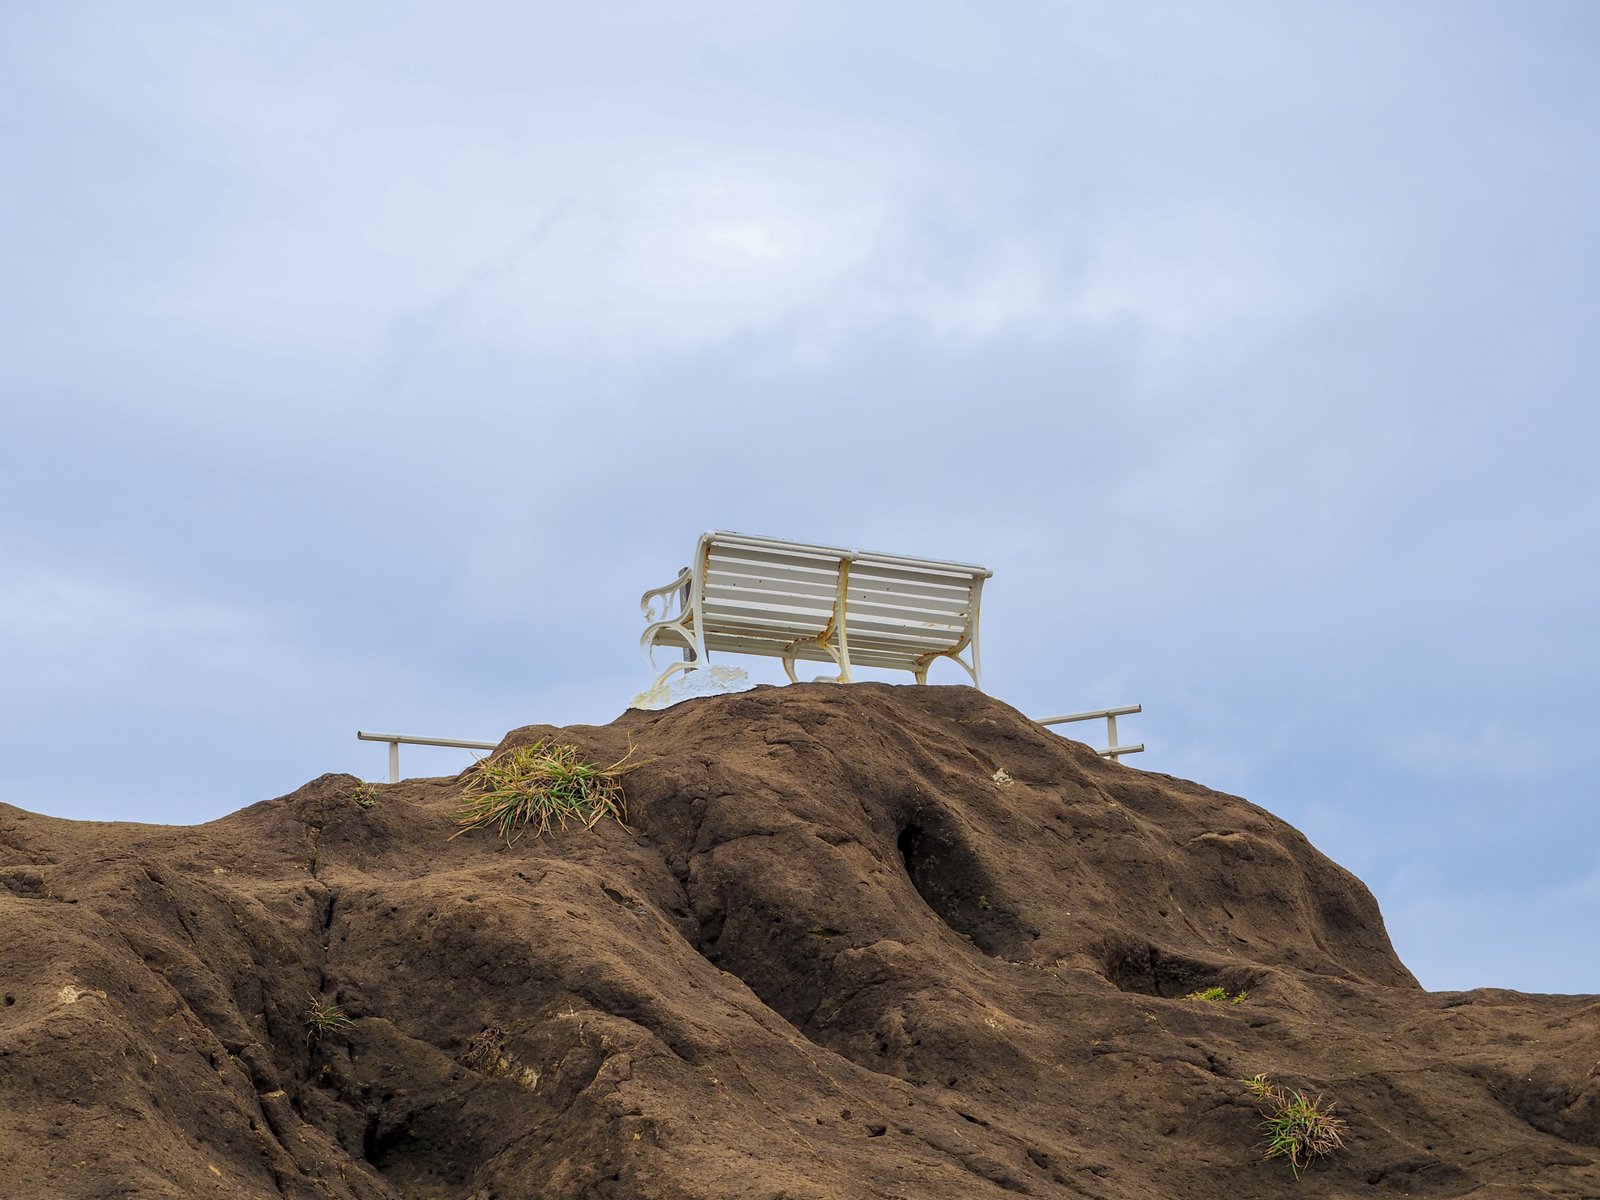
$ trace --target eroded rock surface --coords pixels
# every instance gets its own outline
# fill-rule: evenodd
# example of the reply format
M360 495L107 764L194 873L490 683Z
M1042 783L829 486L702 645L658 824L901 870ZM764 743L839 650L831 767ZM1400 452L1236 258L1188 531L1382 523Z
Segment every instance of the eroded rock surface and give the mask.
M294 793L195 828L69 822L0 808L0 1196L522 1200L526 1198L1100 1198L1400 1195L1454 1197L1600 1197L1600 998L1422 991L1394 954L1370 892L1283 822L1242 799L1111 763L968 688L806 685L705 698L598 727L519 729L506 745L557 735L605 762L633 753L627 829L612 823L503 848L487 833L450 840L462 780L415 780L362 794L352 776L323 776ZM1344 1150L1293 1179L1283 1162L1262 1162L1258 1111L1238 1080L1258 1073L1335 1100L1349 1127ZM338 1006L350 1023L308 1030L312 1002ZM1184 999L1220 987L1230 1001Z

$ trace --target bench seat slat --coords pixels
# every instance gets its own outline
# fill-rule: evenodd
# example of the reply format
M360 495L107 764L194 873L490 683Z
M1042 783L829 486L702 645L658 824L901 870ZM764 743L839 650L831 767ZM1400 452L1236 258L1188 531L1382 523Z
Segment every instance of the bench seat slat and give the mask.
M850 560L851 582L872 581L874 585L903 588L912 592L942 588L970 590L974 580L985 577L974 569L952 568L944 564L929 564L929 569L916 571L863 558ZM707 559L710 574L735 573L774 578L791 571L802 577L820 574L835 578L843 557L787 555L772 555L761 553L727 553L714 547Z
M794 620L812 620L827 622L833 618L834 609L832 604L823 605L808 602L809 597L751 596L744 601L728 600L707 601L701 616L708 624L723 619L745 619L764 616L779 622Z
M890 555L879 552L857 550L853 552L855 559L859 562L886 569L903 569L916 573L949 571L984 578L992 577L992 570L976 564L902 556Z
M970 596L959 602L939 602L923 600L902 604L897 597L885 597L878 593L852 594L847 598L847 615L896 616L906 619L966 624L971 610Z
M770 610L720 610L703 614L702 627L707 634L722 630L744 631L753 629L770 630L777 636L787 632L790 641L819 635L831 622L831 613L787 613Z
M971 593L964 591L957 597L916 597L865 589L850 588L847 592L847 612L880 615L904 613L909 616L925 613L965 624L971 605ZM759 587L759 581L737 581L720 578L706 583L704 591L708 603L728 601L742 602L752 597L765 598L777 595L799 599L810 598L831 608L837 595L837 586L788 582L778 586Z
M721 607L739 608L746 607L774 607L807 611L822 611L831 613L836 605L833 597L812 594L788 592L783 589L729 589L721 594L708 594L703 602L708 612Z
M725 635L706 638L708 651L726 653L747 653L765 656L777 656L787 649L789 642L782 640L735 637ZM906 670L921 654L935 651L908 653L898 650L883 650L869 646L858 649L852 645L851 662L857 666ZM802 643L794 649L793 657L798 661L832 663L832 656L818 645Z
M835 572L844 557L821 554L777 554L731 551L713 548L707 556L707 561L714 569L720 564L728 569L758 572L764 569L773 570L817 570Z
M965 635L964 627L931 627L923 625L903 625L884 622L847 622L847 633L852 650L856 645L875 641L948 647L961 640Z
M942 584L950 586L966 586L987 576L966 568L932 564L925 570L913 570L897 566L884 565L868 559L858 558L851 563L852 579L864 578L879 579L899 584L917 585Z
M773 568L765 572L721 569L718 563L705 576L706 587L792 587L798 590L814 590L818 593L835 594L838 584L838 572L801 571L785 567ZM904 598L908 601L925 600L931 603L966 603L974 589L972 579L925 581L918 583L864 576L851 571L848 590L853 595L889 595Z
M879 652L869 649L859 652L851 651L851 662L853 667L863 667L905 671L915 669L917 658L922 657ZM808 659L805 661L825 661L822 659ZM933 654L936 659L941 655Z
M973 588L931 590L919 592L857 585L853 579L847 594L847 603L872 603L906 608L957 613L969 610L973 602Z
M900 653L909 660L925 654L946 652L954 649L964 639L959 635L936 637L902 636L880 633L851 636L849 643L849 652L853 658L859 651L868 650Z
M899 627L860 629L852 626L847 629L847 641L852 658L860 650L898 651L907 662L923 654L951 650L965 639L965 631L960 629L930 630ZM826 626L826 621L816 621L808 628L795 623L775 623L770 618L725 616L714 621L708 619L704 631L709 649L715 640L726 638L762 640L783 646L821 635Z
M887 649L871 645L860 648L851 647L850 658L854 665L889 666L904 670L914 670L918 659L929 659L953 653L957 648L951 645L923 648L919 647Z
M751 537L744 535L720 531L701 540L709 544L713 553L756 555L807 555L842 559L846 557L881 570L904 570L912 579L932 572L950 572L988 578L992 573L989 569L975 564L894 555L830 546Z
M766 656L781 656L790 644L789 640L749 638L723 635L714 637L708 636L706 644L709 651L759 654ZM794 657L799 660L833 662L827 651L813 643L796 646Z
M921 613L965 622L972 607L972 594L965 590L945 596L918 596L861 588L851 588L846 592L847 611L903 612L909 615ZM708 603L726 601L742 602L752 598L763 600L769 597L782 596L785 604L798 603L802 606L821 605L832 607L837 595L836 584L826 585L788 582L762 584L759 580L721 578L707 581L703 592Z
M752 589L763 591L792 589L798 592L805 592L832 597L838 592L838 573L822 572L800 572L783 569L763 574L749 574L712 570L707 572L704 583L708 587L718 587Z
M702 544L708 544L713 552L759 555L807 555L840 558L855 553L848 548L775 539L755 538L744 535L720 532L702 537Z
M837 579L815 582L789 579L769 580L748 576L713 575L708 577L704 588L707 599L726 596L783 594L814 597L831 605L837 596Z
M744 602L721 600L706 605L700 618L708 629L721 623L736 623L763 622L780 628L793 628L803 626L808 630L807 636L824 626L835 622L833 606L810 605L798 600L793 602L777 596L751 597Z
M849 638L877 634L922 640L956 640L965 633L966 620L885 608L881 613L866 612L864 607L847 609L846 628ZM722 601L707 604L702 618L708 631L723 624L751 625L762 624L777 628L792 628L801 622L821 628L830 622L833 614L832 607L810 607L786 603L782 597L767 597L762 602L743 605Z

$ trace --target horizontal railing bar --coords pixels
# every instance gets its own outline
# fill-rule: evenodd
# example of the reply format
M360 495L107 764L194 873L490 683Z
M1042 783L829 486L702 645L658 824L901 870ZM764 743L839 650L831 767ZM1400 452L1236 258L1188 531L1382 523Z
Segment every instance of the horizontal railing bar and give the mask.
M1035 723L1043 725L1068 723L1142 713L1142 704L1123 707L1035 719Z
M1095 752L1103 757L1115 757L1124 754L1143 752L1145 748L1144 743L1134 745L1110 747Z
M492 750L500 743L455 739L433 738L405 735L373 733L358 731L357 735L358 739L367 741L448 747L455 748Z

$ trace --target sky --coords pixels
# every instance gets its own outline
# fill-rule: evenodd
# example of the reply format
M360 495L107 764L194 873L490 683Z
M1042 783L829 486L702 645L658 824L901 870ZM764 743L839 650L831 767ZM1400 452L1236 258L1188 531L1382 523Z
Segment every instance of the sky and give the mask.
M203 822L335 770L384 779L385 747L355 740L356 729L490 740L524 723L606 723L648 684L637 596L672 579L703 530L723 529L989 565L982 634L986 691L1034 716L1139 702L1121 733L1149 748L1126 762L1247 797L1294 824L1375 892L1398 952L1427 987L1600 993L1599 491L1594 483L1600 265L1600 8L1573 2L804 3L98 4L12 0L0 13L0 801L60 817ZM470 755L406 748L406 774L453 774ZM741 659L755 680L781 679L776 663Z

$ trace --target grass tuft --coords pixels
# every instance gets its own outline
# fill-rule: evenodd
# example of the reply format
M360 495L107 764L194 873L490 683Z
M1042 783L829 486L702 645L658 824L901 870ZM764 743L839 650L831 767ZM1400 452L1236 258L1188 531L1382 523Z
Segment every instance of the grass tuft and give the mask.
M472 1070L496 1078L508 1078L530 1091L536 1090L541 1074L538 1070L524 1065L509 1048L510 1036L502 1026L486 1027L469 1043L460 1061Z
M1287 1090L1272 1082L1263 1073L1243 1081L1254 1099L1264 1108L1265 1158L1286 1157L1296 1178L1301 1167L1342 1147L1345 1121L1333 1115L1333 1104L1324 1105L1322 1097L1308 1098L1301 1092Z
M563 743L543 741L513 749L477 765L456 822L461 826L452 838L475 829L494 828L509 849L530 827L535 838L557 828L564 830L571 822L589 830L606 817L622 822L626 812L620 779L627 770L628 756L604 768L586 761L576 747Z
M341 1030L353 1027L355 1022L343 1012L342 1006L322 1001L320 997L311 994L304 1019L308 1030L308 1040L313 1040Z
M1247 1002L1249 992L1242 990L1230 998L1226 988L1215 986L1189 993L1183 999L1210 1002L1221 1002L1226 1001L1231 1004L1236 1005Z

